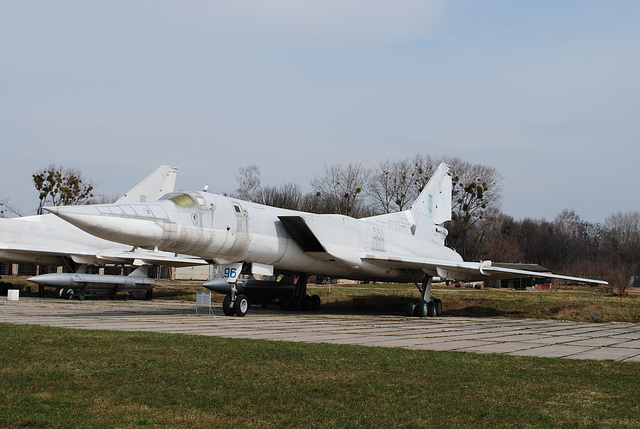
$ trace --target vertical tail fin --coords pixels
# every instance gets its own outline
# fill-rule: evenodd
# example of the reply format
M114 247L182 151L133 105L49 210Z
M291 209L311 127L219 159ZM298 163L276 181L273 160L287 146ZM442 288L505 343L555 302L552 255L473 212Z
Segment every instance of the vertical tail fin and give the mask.
M173 192L177 175L178 168L166 165L162 165L118 200L114 204L124 204L156 201L158 199L166 193Z
M452 180L449 166L445 163L441 163L409 210L413 219L415 226L414 236L427 237L435 232L435 226L443 223L451 219L452 201Z

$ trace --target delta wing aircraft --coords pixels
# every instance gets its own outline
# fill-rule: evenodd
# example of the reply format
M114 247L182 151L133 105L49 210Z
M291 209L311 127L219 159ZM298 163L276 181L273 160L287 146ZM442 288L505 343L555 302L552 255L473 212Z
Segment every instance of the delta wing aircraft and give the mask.
M98 238L79 229L51 214L45 214L18 218L0 219L0 262L65 266L76 273L52 273L33 277L28 279L42 286L58 287L59 296L69 298L78 293L83 293L87 287L89 291L113 291L115 286L118 291L140 291L149 292L154 284L153 279L144 278L142 269L128 278L117 279L116 276L85 274L86 266L91 265L120 264L141 266L147 264L182 266L207 264L202 259L176 255L169 252L157 252L141 249L133 249L129 246ZM118 200L114 203L125 208L133 203L143 216L148 212L144 201L154 201L174 189L178 168L162 165Z
M442 302L431 298L431 284L434 279L470 281L526 276L540 277L540 273L495 266L490 261L464 262L461 256L443 244L448 232L442 224L451 219L452 180L449 166L441 164L409 210L361 219L335 214L314 214L271 207L204 192L172 193L147 206L151 212L141 215L136 205L70 206L47 209L80 228L99 237L135 246L195 255L220 266L225 278L213 280L203 285L209 289L226 295L223 305L224 314L245 316L250 303L263 304L277 298L283 308L318 307L320 298L306 295L306 282L309 274L373 281L414 282L421 293L421 299L408 303L407 314L421 316L442 314ZM278 282L241 278L239 274L276 276ZM543 276L604 284L604 281L549 274Z

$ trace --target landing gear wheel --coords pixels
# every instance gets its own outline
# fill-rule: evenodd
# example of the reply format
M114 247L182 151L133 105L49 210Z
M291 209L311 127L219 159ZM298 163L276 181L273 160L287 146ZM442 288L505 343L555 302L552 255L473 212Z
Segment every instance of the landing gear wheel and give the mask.
M69 288L70 289L65 289L64 292L65 298L70 300L74 298L75 293L73 289Z
M310 310L311 302L311 297L308 295L304 295L301 299L301 308L303 311L307 311Z
M405 308L406 308L406 315L410 317L414 316L416 311L417 303L416 301L412 300L410 301L408 301Z
M223 313L227 316L233 316L235 313L231 300L231 295L226 295L223 301Z
M300 301L297 297L293 296L288 301L288 309L291 311L298 311L300 306Z
M440 317L442 314L442 301L439 299L435 299L433 300L434 304L435 316Z
M434 317L435 315L435 306L433 301L429 301L431 302L427 303L427 308L426 315L429 317Z
M287 310L288 308L289 303L287 298L280 298L279 301L279 306L280 310Z
M415 311L415 315L418 317L425 317L428 313L428 305L430 304L423 300L420 300L417 304Z
M312 311L316 311L320 309L321 304L321 300L319 296L320 295L312 295L311 298L311 309Z
M249 308L249 302L246 296L241 294L236 297L236 299L234 305L234 309L236 316L240 317L244 317L246 314Z

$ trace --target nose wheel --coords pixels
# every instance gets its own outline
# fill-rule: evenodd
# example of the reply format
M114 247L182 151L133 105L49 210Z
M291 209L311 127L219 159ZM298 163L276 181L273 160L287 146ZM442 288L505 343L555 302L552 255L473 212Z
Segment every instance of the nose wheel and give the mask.
M249 301L247 297L242 294L238 294L235 300L232 300L231 293L225 296L223 303L223 313L228 316L233 316L244 317L249 309Z

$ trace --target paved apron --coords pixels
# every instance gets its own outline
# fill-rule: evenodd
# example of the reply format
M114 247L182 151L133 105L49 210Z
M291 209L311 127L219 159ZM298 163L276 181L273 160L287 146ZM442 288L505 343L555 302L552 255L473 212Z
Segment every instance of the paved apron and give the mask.
M54 299L21 297L19 301L0 300L0 323L45 325L64 328L131 331L142 331L281 341L342 344L427 350L453 350L457 351L575 359L608 359L622 361L640 361L640 325L628 323L591 323L529 319L463 318L457 317L423 318L356 313L350 314L329 312L303 313L282 312L252 307L245 318L223 316L219 304L213 308L213 315L208 315L208 309L200 307L197 316L195 304L172 301L108 301L104 300L68 301Z

